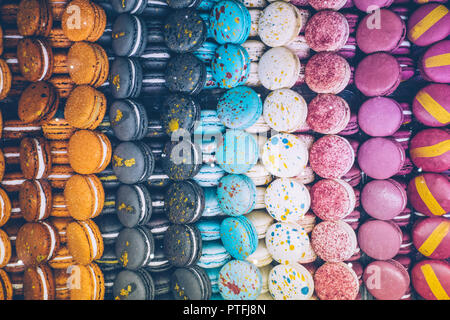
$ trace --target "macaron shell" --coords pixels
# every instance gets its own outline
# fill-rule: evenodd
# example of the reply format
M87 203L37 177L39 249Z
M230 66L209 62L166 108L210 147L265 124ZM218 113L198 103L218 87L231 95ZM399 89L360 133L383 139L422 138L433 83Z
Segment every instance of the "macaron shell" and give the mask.
M320 300L355 300L359 290L359 282L356 273L349 266L344 263L331 263L327 262L317 269L314 275L315 292Z
M7 192L1 188L0 189L0 227L6 224L10 218L12 213L11 211L12 209L12 204L9 196Z
M284 47L276 47L265 52L261 58L258 65L258 75L262 85L269 90L274 90L284 88L290 88L294 86L299 77L301 64L298 57L290 50Z
M78 274L79 280L79 286L72 286L69 288L70 292L70 300L103 300L105 295L105 279L103 273L100 269L96 263L90 263L92 264L82 265L78 264L74 265L68 269L68 273L72 276Z
M220 181L217 190L217 195L218 203L223 212L228 215L235 216L243 215L252 211L256 203L256 187L249 177L242 175L226 175Z
M428 126L435 127L442 127L447 126L450 122L450 85L446 84L430 84L419 91L415 97L412 106L412 110L414 115L418 121Z
M431 218L426 218L417 222L414 226L412 232L412 236L414 245L419 252L430 259L436 259L443 260L450 257L450 221L447 219L439 217L433 217Z
M103 239L97 225L91 220L84 220L86 221L71 222L67 227L67 245L70 253L73 257L75 262L86 265L101 257L103 254L104 247L103 243Z
M325 10L317 13L308 20L305 30L305 37L307 42L311 49L317 52L326 51L337 51L343 47L347 42L349 35L349 27L346 17L338 12Z
M256 230L250 220L243 216L238 217L230 217L223 220L220 229L220 234L222 242L227 250L233 258L240 260L246 259L249 256L254 253L257 247L257 235Z
M404 118L403 112L400 104L391 98L381 97L376 97L370 99L363 103L358 112L358 123L361 129L362 130L369 135L375 137L390 136L397 132L403 122Z
M237 260L232 260L223 266L219 274L219 289L222 296L225 300L255 300L260 294L262 287L262 279L261 274L258 268L249 262Z
M309 271L304 266L297 264L290 264L288 265L277 265L270 271L269 278L269 291L275 300L309 300L314 292L314 283L313 278Z
M0 258L0 267L5 267L8 263L11 258L12 252L12 248L10 240L8 235L5 231L0 229L0 248L2 249L0 252L1 253Z
M232 88L244 84L249 76L250 58L246 50L242 46L235 44L225 44L218 47L211 63L211 73L214 80L220 88Z
M242 3L228 0L223 0L216 3L210 11L209 22L210 33L211 33L216 41L220 44L228 43L241 44L248 38L251 26L251 17L249 11ZM229 35L230 30L234 30Z
M439 260L431 260L425 259L416 264L411 271L411 277L413 286L416 292L422 297L427 300L448 300L449 298L448 292L450 291L450 283L449 278L450 270L450 266L448 262Z
M47 180L27 180L20 186L19 197L19 203L22 215L28 222L34 221L43 220L47 218L50 214L52 207L52 193L50 185Z
M15 293L16 289L13 289L13 285L9 275L8 274L8 273L3 270L0 270L0 287L1 285L0 294L0 299L3 300L12 300Z
M386 260L395 257L399 252L402 241L402 232L399 227L390 221L374 220L370 220L361 225L358 231L358 244L363 252L367 254L368 256L378 260Z
M47 265L40 265L42 266L29 267L25 270L23 280L23 284L24 300L54 300L55 296L55 284L53 272Z
M414 165L426 172L443 172L450 169L450 133L441 129L434 128L430 129L425 129L416 134L411 140L410 145L410 155Z

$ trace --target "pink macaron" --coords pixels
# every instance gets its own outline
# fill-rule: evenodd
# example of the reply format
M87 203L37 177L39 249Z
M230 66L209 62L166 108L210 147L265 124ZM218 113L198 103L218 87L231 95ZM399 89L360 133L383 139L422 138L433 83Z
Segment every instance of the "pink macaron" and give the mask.
M406 156L405 155L405 160L400 170L399 171L396 175L398 176L402 176L409 175L414 169L414 165L412 162L410 157Z
M359 185L361 181L362 175L361 169L359 168L357 164L354 164L350 170L342 177L343 180L347 182L350 186L355 187Z
M358 114L358 122L361 129L370 136L377 137L391 136L399 129L403 122L403 111L399 103L390 98L384 97L374 97L363 103L360 108Z
M305 68L305 82L311 90L317 93L329 93L336 94L344 90L350 81L351 73L350 66L346 59L336 53L326 52L320 52L309 59Z
M416 166L426 172L434 172L439 173L450 169L450 132L447 130L433 128L423 130L418 133L411 139L410 148L410 153L411 159Z
M309 156L310 165L316 174L323 178L333 179L336 178L340 178L346 174L350 170L354 163L355 159L355 152L347 139L336 135L326 135L315 141L310 151Z
M358 122L358 118L356 113L352 112L351 112L349 121L347 125L343 130L339 132L339 135L346 136L353 135L358 133L360 128Z
M316 10L318 11L328 9L335 10L339 10L344 7L344 6L347 2L347 0L308 0L309 4L310 5Z
M352 268L345 263L331 263L327 262L318 268L314 274L314 278L315 292L320 300L355 300L359 291L359 285L358 276Z
M372 258L378 260L384 260L391 259L397 255L400 249L402 242L402 231L397 225L390 221L376 220L369 220L360 226L358 233L358 243L362 251Z
M412 230L412 238L414 245L419 252L428 258L442 260L450 258L450 220L442 217L429 217L421 220L415 223Z
M442 84L432 83L421 89L415 96L412 106L412 111L417 120L423 124L432 127L442 127L450 125L450 84Z
M423 56L420 61L419 65L421 74L424 79L431 82L444 83L450 83L450 40L445 40L435 44L428 49Z
M414 77L416 73L416 64L414 60L410 57L406 56L395 56L400 66L401 70L401 82L407 81Z
M399 63L395 57L387 53L380 52L364 57L358 65L355 72L355 85L363 94L369 97L390 95L396 90L401 81L401 68Z
M329 262L340 262L345 261L351 257L355 253L357 245L357 240L355 232L348 224L342 221L323 221L315 226L311 234L311 244L315 253L323 260Z
M361 216L361 214L359 210L353 210L349 215L342 219L345 222L351 226L353 230L357 230L358 226L359 227Z
M423 298L427 300L449 300L450 284L450 264L444 260L434 260L426 259L419 262L412 268L411 275L412 284L416 292Z
M391 220L403 211L407 204L407 195L406 191L398 182L393 179L389 179L387 180L373 180L364 185L361 194L361 204L365 211L373 218L383 220Z
M361 203L360 200L361 196L361 192L359 188L353 188L355 195L356 200L355 207L357 208L361 207Z
M401 213L392 219L392 220L396 225L400 227L404 227L408 226L411 220L411 215L412 213L410 208L406 207Z
M405 130L401 129L397 131L392 135L392 138L401 145L404 150L406 150L409 148L409 144L412 136L412 131L410 130Z
M370 14L363 18L358 26L356 34L356 38L358 46L364 53L369 54L377 52L391 52L397 49L405 38L406 34L406 27L405 23L398 14L390 10L382 9L374 13Z
M418 46L427 46L444 39L450 34L450 16L449 9L444 5L437 3L429 3L418 7L409 18L408 23L408 37L410 41Z
M393 0L354 0L354 3L357 8L362 11L366 12L370 12L376 9L387 7L388 7L395 1Z
M411 43L408 39L404 39L401 43L398 48L395 49L390 53L396 56L399 55L401 55L406 56L411 54Z
M348 60L352 60L356 55L356 51L357 45L356 38L352 37L354 36L349 36L347 41L343 47L337 52L346 59Z
M413 251L413 244L412 239L410 233L403 229L402 232L402 243L399 250L398 255L408 255L412 253Z
M349 36L349 26L346 18L341 13L330 10L323 10L315 14L308 20L305 31L305 37L310 48L316 52L329 51L339 51L346 43Z
M450 212L450 180L448 176L442 174L430 173L424 173L410 180L407 190L408 199L416 211L430 217L439 216L443 216L448 212Z
M314 184L311 190L311 208L313 211L320 219L328 221L337 221L342 219L349 215L355 208L356 201L353 189L347 182L339 179L323 179Z
M358 151L358 156L357 158L359 166L369 177L376 179L387 179L397 174L401 169L405 160L405 152L399 143L392 139L378 137L376 138L372 138L364 142L360 147Z
M404 266L395 260L390 259L385 261L374 261L367 265L364 271L363 278L365 286L372 296L379 300L400 300L406 293L410 285L410 278L408 273Z
M342 13L347 20L347 21L349 25L349 30L350 34L354 34L354 33L356 30L360 18L358 14L350 11L347 11Z
M351 112L348 103L341 97L331 94L319 94L308 104L307 125L314 131L324 134L336 134L345 129L350 119Z

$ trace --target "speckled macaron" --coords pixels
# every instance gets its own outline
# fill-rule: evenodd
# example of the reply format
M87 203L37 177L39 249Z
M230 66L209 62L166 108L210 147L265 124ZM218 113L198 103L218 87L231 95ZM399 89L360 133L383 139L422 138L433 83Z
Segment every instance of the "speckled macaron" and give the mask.
M309 127L314 131L324 134L338 134L346 128L350 120L351 112L348 103L342 98L338 96L330 94L318 94L308 105L308 115L306 121Z
M230 0L221 0L216 3L210 11L209 22L210 33L212 34L217 43L222 44L228 43L241 44L246 41L249 35L251 27L251 17L249 12L242 2Z
M189 96L177 93L177 94L174 93L167 96L163 102L161 114L161 121L165 131L169 136L173 134L184 134L193 132L195 126L200 119L200 105L196 100Z
M195 225L186 225L178 224L176 225L172 225L168 228L164 237L164 251L167 258L172 265L176 267L189 267L195 265L200 258L202 250L202 243L200 231L198 229Z
M265 52L258 63L258 75L262 85L269 90L274 90L284 88L290 88L294 86L299 78L300 74L301 64L298 57L290 50L284 47L276 47Z
M260 294L262 287L262 279L261 274L258 268L249 262L237 260L232 260L223 266L219 274L219 289L223 298L227 300L255 300Z
M235 216L243 215L252 211L256 202L256 187L251 179L244 175L237 175L233 174L225 176L221 179L217 188L217 196L219 205L223 212L228 215Z
M52 207L52 192L50 184L47 180L27 180L20 186L19 197L19 203L21 212L24 218L29 222L43 220L49 217Z
M218 47L211 63L212 76L220 88L232 88L243 84L247 81L249 74L251 61L247 51L242 46L235 44L225 44Z
M237 217L229 217L223 220L220 227L220 235L223 245L233 258L240 260L244 260L245 259L256 251L258 243L257 234L256 230L251 221L244 216Z
M165 194L165 211L168 218L172 223L181 224L194 223L199 220L205 207L205 199L203 190L199 185L192 181L188 180L189 181L182 181L174 183L168 188Z
M310 272L303 266L299 264L294 263L287 265L276 265L270 272L268 282L270 292L275 300L309 300L314 292L314 281Z
M329 10L325 10L317 13L308 20L305 30L305 37L307 42L311 49L317 52L326 51L337 51L344 47L347 42L349 35L349 28L347 20L344 15L338 12Z
M177 181L186 180L192 178L200 171L202 163L202 155L200 147L196 143L186 140L180 142L174 141L166 143L163 150L162 159L162 168L164 173L168 175L170 179Z
M314 275L315 292L320 300L355 300L359 291L359 283L358 278L354 270L346 264L341 262L339 263L331 263L327 262L317 269Z

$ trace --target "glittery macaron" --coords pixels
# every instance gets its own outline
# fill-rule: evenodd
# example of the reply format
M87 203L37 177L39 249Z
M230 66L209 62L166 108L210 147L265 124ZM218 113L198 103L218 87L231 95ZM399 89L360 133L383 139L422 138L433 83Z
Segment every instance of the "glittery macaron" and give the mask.
M347 42L349 35L349 26L346 17L337 11L325 10L317 13L308 20L305 31L305 37L310 48L316 52L327 51L337 51L344 47Z
M346 128L350 120L351 111L347 101L338 96L330 94L318 94L308 105L308 115L306 120L309 127L314 131L324 134L337 134Z
M327 1L319 0L308 0L308 4L312 6L315 9L319 11L320 10L330 9L335 11L339 10L345 6L347 2L347 0L325 0Z
M315 291L319 299L324 300L355 300L359 291L359 283L358 278L354 270L346 264L341 262L339 263L333 263L327 262L317 269L314 275L314 279Z

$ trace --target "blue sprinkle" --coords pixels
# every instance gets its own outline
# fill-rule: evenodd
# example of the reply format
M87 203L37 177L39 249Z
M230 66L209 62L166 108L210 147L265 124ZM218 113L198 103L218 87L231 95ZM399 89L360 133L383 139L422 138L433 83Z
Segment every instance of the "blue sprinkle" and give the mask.
M303 287L301 290L302 294L307 295L309 291L309 288L307 287Z
M271 141L273 145L277 145L278 143L278 138L277 137L273 137L271 140Z

